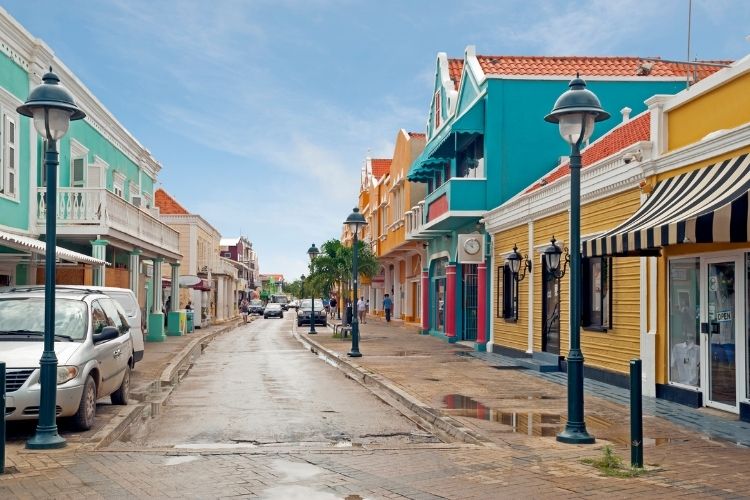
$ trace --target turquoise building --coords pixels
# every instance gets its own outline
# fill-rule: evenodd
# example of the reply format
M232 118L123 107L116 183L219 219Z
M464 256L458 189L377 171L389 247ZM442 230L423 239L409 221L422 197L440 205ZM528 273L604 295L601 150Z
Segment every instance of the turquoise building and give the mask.
M438 54L435 69L435 81L427 124L427 145L411 167L407 179L427 184L427 196L407 213L407 239L424 241L426 255L422 286L428 290L428 303L423 305L422 332L444 337L450 341L472 341L477 349L484 350L488 339L491 270L504 263L491 263L491 242L483 227L483 215L514 196L558 165L561 158L569 153L569 147L560 137L557 129L542 120L577 72L587 81L589 89L597 94L604 108L615 116L620 112L637 114L646 109L644 101L655 94L673 94L685 88L688 75L701 75L703 67L695 70L691 65L628 57L525 57L476 55L474 46L468 46L462 59L450 59L443 53ZM620 122L617 117L598 124L590 141L595 140ZM532 254L526 241L518 241L522 254Z
M41 77L51 66L87 115L85 119L72 122L67 134L58 144L59 154L57 210L58 257L67 262L57 268L58 284L103 285L130 288L136 291L143 307L146 301L146 282L153 280L161 291L161 262L177 263L179 258L179 233L160 221L153 203L154 185L161 166L64 64L45 43L28 32L4 10L0 9L0 144L2 152L0 156L0 286L36 284L43 281L45 220L47 204L45 171L42 167L44 145L29 119L18 114L15 109L25 101L31 89L41 82ZM143 261L150 261L150 265L142 266Z

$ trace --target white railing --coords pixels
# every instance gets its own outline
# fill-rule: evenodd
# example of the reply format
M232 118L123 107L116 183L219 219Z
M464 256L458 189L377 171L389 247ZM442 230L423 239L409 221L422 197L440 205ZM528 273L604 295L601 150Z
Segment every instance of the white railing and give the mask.
M423 216L424 201L421 201L409 211L405 213L406 231L406 236L407 238L415 236L419 234L422 228L424 219Z
M135 206L103 188L58 188L57 201L57 224L60 229L70 226L100 225L113 228L175 253L179 253L179 233L154 217L150 213ZM46 221L46 188L37 188L37 212L38 224L43 226Z

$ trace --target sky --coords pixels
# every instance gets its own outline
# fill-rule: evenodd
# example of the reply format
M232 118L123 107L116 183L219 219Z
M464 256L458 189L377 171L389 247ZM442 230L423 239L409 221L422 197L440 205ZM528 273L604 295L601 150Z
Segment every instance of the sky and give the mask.
M424 132L433 86L437 53L461 58L467 45L475 45L479 55L622 55L684 60L687 56L688 0L423 0L0 0L0 4L34 35L45 41L55 53L163 166L157 182L190 211L202 215L227 238L243 234L253 241L262 273L281 273L291 280L307 272L309 245L340 237L341 224L357 203L360 174L366 156L391 158L398 130ZM738 59L750 53L750 0L692 0L691 59Z

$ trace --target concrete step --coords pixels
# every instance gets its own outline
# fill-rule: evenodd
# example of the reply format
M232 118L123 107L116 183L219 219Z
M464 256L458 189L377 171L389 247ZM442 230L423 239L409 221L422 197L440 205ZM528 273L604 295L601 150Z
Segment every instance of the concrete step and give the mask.
M561 371L560 369L559 356L555 355L551 355L548 353L533 353L531 358L516 358L515 362L519 365L531 370L548 373L549 372L557 372Z

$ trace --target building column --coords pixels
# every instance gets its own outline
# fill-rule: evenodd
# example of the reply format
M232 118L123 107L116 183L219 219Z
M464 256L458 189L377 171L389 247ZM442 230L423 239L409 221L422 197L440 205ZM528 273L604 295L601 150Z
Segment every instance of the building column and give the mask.
M429 273L428 269L423 269L421 276L421 305L420 303L421 311L421 334L429 334Z
M135 293L137 298L139 295L140 258L141 250L136 248L130 252L129 257L129 288Z
M171 269L171 273L170 310L167 314L167 335L176 336L182 335L182 331L180 328L180 319L178 311L180 310L179 283L179 275L180 261L173 262L175 263L170 263Z
M456 263L449 263L446 267L446 301L445 308L445 333L450 343L454 343L457 341L456 334L456 276Z
M147 340L153 342L162 342L166 339L164 328L164 315L162 311L163 298L162 285L162 268L163 258L153 258L152 284L152 308L148 318L148 329Z
M487 339L486 332L487 299L486 288L486 263L483 262L477 265L477 292L478 296L477 313L477 337L475 347L476 351L485 352L486 350Z
M109 240L98 239L90 242L92 246L92 257L98 259L105 261L106 259L106 247L109 243ZM93 268L93 286L105 286L105 265L95 265Z
M402 261L397 259L395 267L394 274L395 287L394 285L394 318L404 320L404 309L403 305L404 301L404 292L403 294L404 287L401 278L401 267Z
M220 276L217 280L216 307L216 321L222 321L225 319L224 314L225 309L224 304L225 300L226 300L224 279Z

